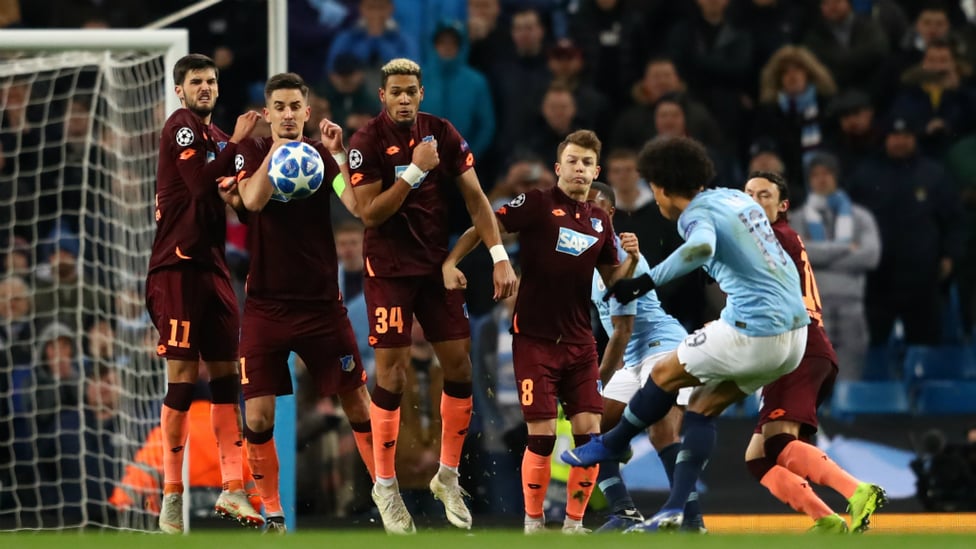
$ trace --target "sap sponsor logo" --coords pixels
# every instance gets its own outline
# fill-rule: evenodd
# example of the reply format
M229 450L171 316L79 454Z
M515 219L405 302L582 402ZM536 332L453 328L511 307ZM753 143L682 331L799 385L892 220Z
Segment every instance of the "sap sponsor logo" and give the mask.
M556 251L574 256L579 256L594 245L599 240L597 237L580 233L564 227L560 227L558 238L556 245Z

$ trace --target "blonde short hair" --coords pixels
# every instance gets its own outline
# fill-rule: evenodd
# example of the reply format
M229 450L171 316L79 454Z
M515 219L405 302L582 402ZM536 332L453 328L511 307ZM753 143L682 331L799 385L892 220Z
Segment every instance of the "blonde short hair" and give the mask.
M417 77L419 83L422 81L422 72L420 66L415 61L405 58L395 58L386 63L381 69L382 79L382 86L385 88L388 78L394 75L412 75Z

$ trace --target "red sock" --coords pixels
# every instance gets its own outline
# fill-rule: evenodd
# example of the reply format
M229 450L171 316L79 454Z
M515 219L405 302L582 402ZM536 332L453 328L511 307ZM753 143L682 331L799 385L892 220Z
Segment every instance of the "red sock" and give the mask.
M372 435L371 431L363 432L359 432L354 430L353 434L357 448L362 460L366 467L372 480L375 482L376 474L375 470L374 451L372 447Z
M162 408L161 419L161 426L164 448L163 447L164 494L183 491L182 472L185 446L188 434L188 413L184 411L179 411L164 404Z
M221 478L224 490L239 490L243 489L242 449L243 445L241 428L240 409L237 404L211 404L211 422L217 442L220 459Z
M771 468L763 477L760 482L764 486L778 499L787 504L795 510L810 516L815 521L834 513L816 494L805 480L796 474L781 466L777 465Z
M597 477L599 472L599 464L585 468L571 466L567 484L567 491L566 514L570 519L581 521L585 512L587 505L597 481Z
M462 398L456 398L443 393L441 397L440 409L442 421L442 433L440 459L441 464L448 467L455 468L459 466L463 446L470 422L472 410L472 397Z
M388 410L378 407L374 402L370 406L370 414L372 429L372 438L374 442L372 446L375 466L375 477L386 479L396 478L395 463L396 444L398 436L400 417L400 409Z
M275 444L273 439L261 444L247 443L248 463L266 512L270 514L282 514L282 508L280 500L279 483L279 463Z
M777 463L800 476L820 485L828 486L835 490L848 499L854 494L859 481L844 470L828 457L825 453L815 446L795 439L784 447L777 459Z
M545 497L550 480L551 472L550 456L543 456L536 454L530 450L526 449L522 463L522 484L526 515L532 518L541 518L544 514L543 508Z

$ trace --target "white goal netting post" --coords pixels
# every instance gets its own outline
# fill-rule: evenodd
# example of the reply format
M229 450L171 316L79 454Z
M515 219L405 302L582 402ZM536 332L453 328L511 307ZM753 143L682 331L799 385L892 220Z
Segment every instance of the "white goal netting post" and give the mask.
M100 526L151 530L153 489L141 494L138 486L119 487L124 473L136 471L144 488L159 476L151 460L134 459L158 419L165 388L162 362L154 355L155 333L143 306L143 287L154 230L153 208L158 137L166 116L177 107L171 71L176 59L187 53L188 42L186 30L2 31L0 39L0 269L0 530Z

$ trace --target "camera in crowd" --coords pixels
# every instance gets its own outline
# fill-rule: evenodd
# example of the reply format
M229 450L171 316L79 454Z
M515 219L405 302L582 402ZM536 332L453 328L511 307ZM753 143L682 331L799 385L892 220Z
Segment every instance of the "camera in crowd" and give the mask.
M945 434L940 429L933 429L926 432L922 439L918 457L910 463L917 478L917 495L925 510L939 512L972 511L976 509L976 423L968 428L965 443L949 443Z

